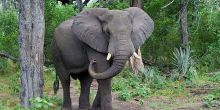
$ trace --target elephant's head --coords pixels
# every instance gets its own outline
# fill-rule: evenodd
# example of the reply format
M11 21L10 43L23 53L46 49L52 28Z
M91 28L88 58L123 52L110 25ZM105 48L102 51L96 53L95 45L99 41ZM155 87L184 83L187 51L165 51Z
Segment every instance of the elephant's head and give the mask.
M73 33L82 41L88 45L92 48L102 53L106 53L107 57L106 60L109 60L112 56L112 66L105 71L101 73L96 73L94 70L93 65L96 61L90 61L89 72L92 77L96 79L107 79L112 77L118 74L123 68L125 64L129 57L133 55L138 58L138 55L136 53L137 50L151 34L153 30L154 26L153 20L141 9L135 7L131 7L124 10L110 10L103 8L96 8L81 12L78 16L75 17L73 22L72 29Z

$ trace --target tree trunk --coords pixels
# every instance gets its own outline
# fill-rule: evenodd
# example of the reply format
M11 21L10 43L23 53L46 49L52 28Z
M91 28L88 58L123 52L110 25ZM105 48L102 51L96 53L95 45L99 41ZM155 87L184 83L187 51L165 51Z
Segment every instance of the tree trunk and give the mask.
M20 68L21 74L20 78L21 82L20 97L20 102L21 106L26 107L30 107L29 99L36 97L41 97L43 93L43 57L44 33L45 29L44 14L44 0L20 0L19 19L19 40L20 60Z
M180 9L180 13L179 20L180 28L181 42L182 45L185 46L188 44L188 38L187 23L187 12L188 0L181 0Z
M76 0L77 2L77 7L79 10L81 12L83 8L82 0Z
M2 6L2 10L5 11L8 9L17 9L18 5L18 1L16 0L1 0L0 3Z
M7 0L2 0L2 7L3 11L7 10L8 6L7 8Z
M130 5L132 7L138 7L142 9L143 8L142 1L143 0L131 0Z

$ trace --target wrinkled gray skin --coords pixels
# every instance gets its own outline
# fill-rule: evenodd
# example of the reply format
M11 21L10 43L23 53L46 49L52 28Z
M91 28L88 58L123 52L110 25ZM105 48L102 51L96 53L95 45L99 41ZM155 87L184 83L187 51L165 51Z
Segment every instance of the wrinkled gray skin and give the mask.
M151 34L154 28L154 24L151 18L142 10L138 8L132 7L124 10L110 10L102 8L96 8L81 12L80 14L76 16L69 20L65 21L58 26L55 31L52 48L52 53L56 71L61 82L63 89L63 96L64 100L62 109L66 109L71 110L70 87L70 76L74 78L74 79L79 78L81 86L81 91L79 101L79 110L86 110L90 109L95 110L112 110L111 83L111 78L118 74L124 67L126 62L129 58L144 42ZM90 86L93 78L97 79L99 85L97 94L91 108L89 101ZM112 53L112 57L108 62L106 59L108 53Z

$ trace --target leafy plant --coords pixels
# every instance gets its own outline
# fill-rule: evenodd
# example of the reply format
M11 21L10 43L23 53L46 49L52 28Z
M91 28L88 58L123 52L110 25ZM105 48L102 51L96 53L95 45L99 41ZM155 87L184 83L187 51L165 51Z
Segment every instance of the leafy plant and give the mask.
M4 12L1 9L0 12L0 51L2 52L6 52L13 56L17 57L18 55L18 43L17 39L18 35L18 12L17 12L14 10L8 9L10 10L8 10Z
M20 79L20 75L19 71L13 74L16 74L14 75L13 75L10 77L9 78L10 81L9 86L10 93L14 95L18 95L19 94L20 86L20 82L19 84Z
M120 91L118 95L120 96L118 96L119 98L120 99L124 101L126 101L132 98L132 94L125 88L124 90Z
M17 104L10 104L12 103L10 99L5 99L7 100L0 100L0 110L29 110L26 108L21 107L19 103L15 102Z
M38 97L31 99L30 100L31 105L32 109L37 110L44 110L46 109L49 110L47 109L52 110L55 108L55 105L61 105L61 99L59 99L59 98L55 96L51 97L46 96L42 98Z
M79 12L71 5L61 5L56 2L57 1L51 0L46 0L45 3L45 34L45 41L44 45L46 60L50 60L51 58L51 45L53 34L54 31L57 26L62 22L66 20L71 18L72 16L77 15L75 14Z
M208 94L208 95L204 97L205 105L205 106L209 108L212 107L220 107L220 89L215 89L217 90L214 90Z
M176 75L177 73L179 78L180 79L189 77L189 70L192 65L191 50L189 46L188 46L185 48L180 47L178 50L176 47L173 53L173 58L172 56L173 61L172 63L175 67L177 71Z
M152 94L152 92L150 88L149 88L145 85L142 84L138 86L135 86L135 89L132 93L133 98L134 97L137 96L141 98L144 98L151 94Z
M216 72L214 75L209 78L209 80L213 82L220 83L220 72Z
M165 84L164 85L165 81L165 77L161 75L159 70L157 69L159 68L153 67L148 67L146 68L142 68L141 72L140 73L140 78L141 78L143 82L150 84L150 85L155 87L158 88L163 88Z

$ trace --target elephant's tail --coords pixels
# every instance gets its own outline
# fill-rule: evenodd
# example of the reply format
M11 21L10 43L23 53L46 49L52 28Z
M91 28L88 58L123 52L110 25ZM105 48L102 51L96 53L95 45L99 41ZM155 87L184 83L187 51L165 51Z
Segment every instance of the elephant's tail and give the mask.
M57 72L56 73L56 78L53 84L53 88L54 94L58 94L57 93L59 89L59 80ZM55 48L57 48L57 43L56 45L55 39L53 39L51 47L53 47L52 49L52 53L53 52L55 52L55 50L53 50ZM55 59L53 56L53 61L56 61L55 60ZM54 55L56 54L54 53L53 53ZM54 47L54 46L55 46L56 47ZM54 63L55 63L56 62L54 62Z
M57 94L59 87L59 81L57 73L56 74L56 78L53 85L54 93L55 94Z

